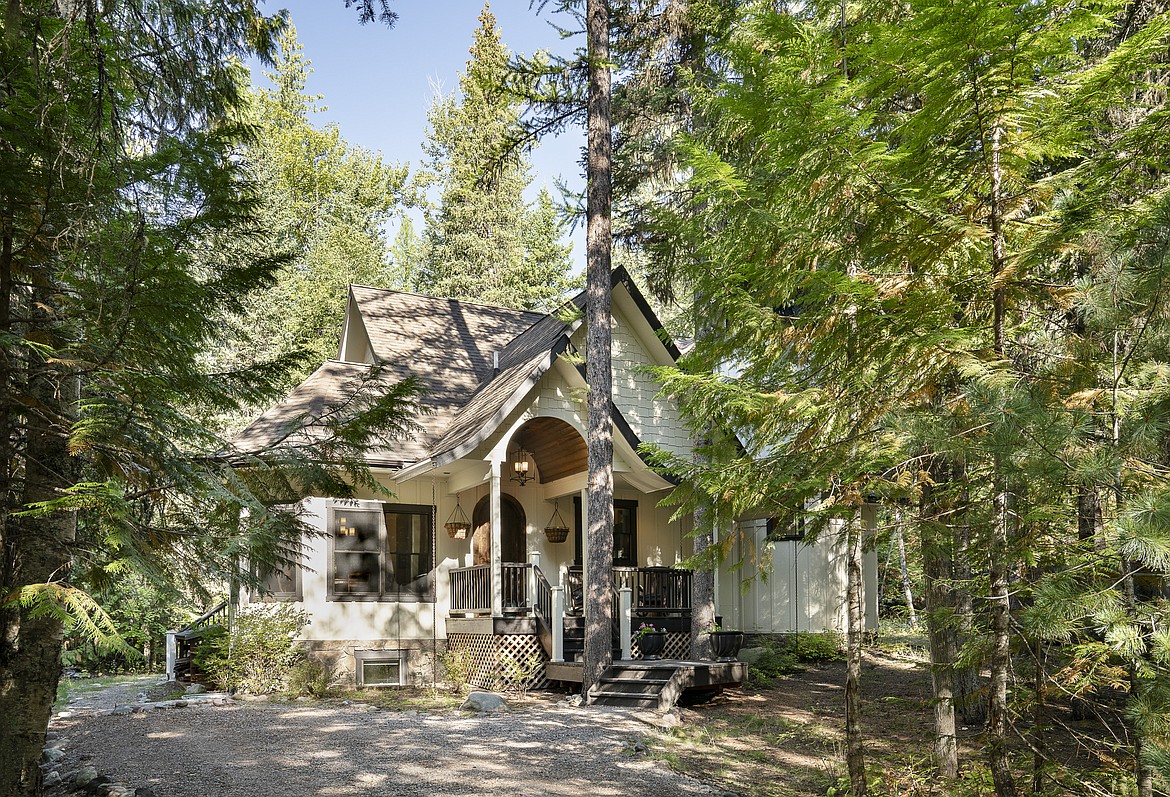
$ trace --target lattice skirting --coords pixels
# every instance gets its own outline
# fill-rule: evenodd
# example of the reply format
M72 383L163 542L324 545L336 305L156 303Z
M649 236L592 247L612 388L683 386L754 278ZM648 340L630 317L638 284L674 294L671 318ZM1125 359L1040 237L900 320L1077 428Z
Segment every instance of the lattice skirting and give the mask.
M470 684L477 688L498 691L521 691L546 687L549 683L545 671L546 656L538 638L534 635L513 634L499 635L460 633L449 633L447 640L448 651L469 650L471 655L473 668Z
M683 632L666 632L663 652L659 656L664 659L675 659L684 660L690 658L690 634ZM639 641L635 638L632 642L632 655L635 660L643 658L639 645Z

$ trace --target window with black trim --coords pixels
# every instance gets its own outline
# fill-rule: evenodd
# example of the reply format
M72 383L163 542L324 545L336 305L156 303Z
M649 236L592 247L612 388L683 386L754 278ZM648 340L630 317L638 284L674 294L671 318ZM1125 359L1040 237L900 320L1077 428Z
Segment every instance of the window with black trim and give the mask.
M795 513L780 517L769 517L766 522L766 538L767 542L791 541L801 541L805 538L807 521L804 513Z
M637 552L637 500L614 499L613 566L618 567L638 567ZM582 541L582 505L580 496L574 496L575 530L575 564L581 565Z
M261 586L259 598L263 600L282 601L299 601L303 600L301 580L301 568L293 564L289 564L281 568L266 570L261 573Z
M330 557L329 600L429 601L434 599L433 515L431 506L399 504L338 504L329 509Z

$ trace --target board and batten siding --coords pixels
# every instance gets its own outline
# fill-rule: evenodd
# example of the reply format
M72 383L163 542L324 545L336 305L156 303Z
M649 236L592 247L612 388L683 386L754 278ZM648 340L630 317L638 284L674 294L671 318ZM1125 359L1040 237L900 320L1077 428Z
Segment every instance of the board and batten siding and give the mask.
M718 603L726 627L761 634L780 634L798 632L846 631L847 564L845 546L839 523L834 523L815 541L766 541L766 520L742 522L737 530L744 536L735 544L735 557L748 557L748 563L736 573L725 570L720 576ZM877 555L872 550L866 552L863 564L863 578L865 593L865 623L867 630L877 630ZM758 563L761 559L771 559L763 573Z

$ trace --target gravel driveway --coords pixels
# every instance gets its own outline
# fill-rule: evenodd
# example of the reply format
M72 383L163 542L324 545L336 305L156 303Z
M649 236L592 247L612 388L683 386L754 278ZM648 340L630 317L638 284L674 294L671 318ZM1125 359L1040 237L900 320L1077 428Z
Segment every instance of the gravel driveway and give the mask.
M361 705L311 704L293 702L195 706L122 715L74 716L53 722L67 756L66 769L87 765L131 787L147 786L160 797L247 797L329 795L563 795L663 797L679 795L723 795L724 791L676 773L632 750L649 728L626 711L602 708L576 708L563 704L493 715L377 711Z

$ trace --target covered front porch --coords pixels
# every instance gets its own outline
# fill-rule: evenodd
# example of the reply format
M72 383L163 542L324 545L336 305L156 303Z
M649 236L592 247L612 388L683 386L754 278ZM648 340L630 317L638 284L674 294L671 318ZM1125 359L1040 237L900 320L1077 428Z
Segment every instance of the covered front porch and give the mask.
M561 580L553 586L541 568L541 554L533 552L528 563L501 563L501 612L492 612L492 569L489 564L454 569L449 572L450 617L447 621L448 633L531 633L538 637L551 663L579 661L583 652L583 576L581 568L574 565L561 571ZM681 658L689 654L691 615L691 572L682 568L652 567L613 567L611 574L615 611L613 635L615 658L632 659L640 655L634 633L644 622L667 634L667 655Z

